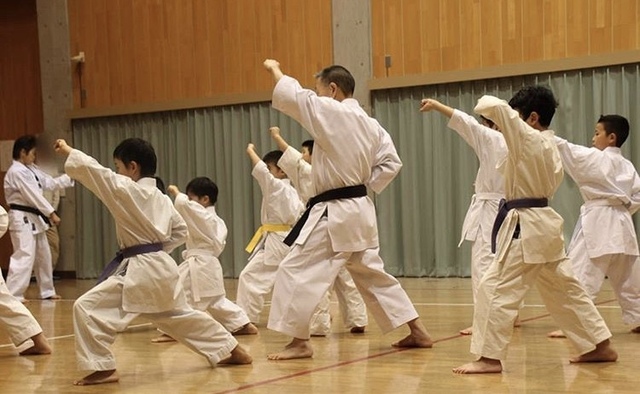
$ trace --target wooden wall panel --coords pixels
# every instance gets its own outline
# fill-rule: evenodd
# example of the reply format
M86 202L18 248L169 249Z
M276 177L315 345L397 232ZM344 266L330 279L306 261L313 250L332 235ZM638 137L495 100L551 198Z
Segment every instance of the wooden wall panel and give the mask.
M523 15L523 0L502 0L502 11L500 20L502 45L502 64L523 63L523 25L522 21ZM492 14L487 15L483 15L483 23L492 23L497 17Z
M306 85L313 85L313 74L332 61L331 0L68 0L71 56L83 50L87 56L82 75L82 86L86 93L85 108L95 109L213 97L226 94L263 92L271 89L272 81L262 67L262 61L269 56L281 61L284 71L299 78ZM81 108L81 94L78 76L74 74L74 108Z
M34 134L43 132L43 118L37 17L35 0L0 0L0 140L12 140L27 133ZM9 233L0 239L0 267L7 269L12 249ZM0 203L7 208L4 196L4 189L0 187ZM4 171L0 175L0 182L4 181Z
M421 30L420 34L422 37L421 46L422 62L422 70L427 70L442 71L442 54L440 49L441 37L441 31L440 4L439 0L421 0L420 6ZM372 50L375 57L375 47ZM375 39L375 33L371 39ZM436 19L434 16L438 16ZM375 69L373 75L375 75Z
M499 66L530 63L640 50L640 0L409 0L372 0L372 58L374 79L389 76L403 76L463 70L477 70ZM384 67L384 54L392 54L392 66L388 71ZM421 50L420 55L414 52L419 42Z

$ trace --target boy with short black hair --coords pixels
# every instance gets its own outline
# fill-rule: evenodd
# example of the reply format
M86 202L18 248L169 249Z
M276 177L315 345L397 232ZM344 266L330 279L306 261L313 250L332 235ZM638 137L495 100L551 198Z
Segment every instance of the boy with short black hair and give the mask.
M186 194L180 192L177 186L171 185L167 188L168 195L174 198L174 206L187 224L189 234L186 243L186 248L182 254L184 260L178 267L181 280L189 305L195 309L207 312L230 332L234 335L246 335L257 334L258 330L249 320L245 312L237 305L226 298L222 268L218 259L225 247L228 230L224 221L217 214L215 207L218 196L218 187L212 180L206 177L196 177L186 185ZM168 335L164 333L152 341L157 343L175 341Z
M570 261L566 256L562 230L563 220L548 204L563 179L562 163L554 139L554 132L548 129L558 104L550 89L542 86L521 88L508 103L493 96L482 96L475 108L475 112L495 122L504 135L509 154L499 166L505 180L505 200L501 201L492 236L496 257L480 282L474 315L471 351L479 359L452 369L457 374L502 373L501 360L505 359L518 310L525 295L535 282L550 314L566 333L581 354L570 362L608 362L617 360L617 353L611 348L609 340L611 334L594 305L573 275Z
M640 334L640 269L638 260L639 252L636 232L631 215L640 208L640 178L633 164L627 159L623 157L620 148L629 136L629 124L626 118L619 115L603 115L597 120L591 148L570 143L564 139L556 137L556 141L565 170L577 184L584 200L568 250L568 255L571 260L574 274L592 300L596 298L604 279L608 277L620 305L624 322L633 326L632 332ZM564 337L564 333L560 330L547 334L551 337Z
M35 273L39 288L40 299L60 299L56 293L53 281L53 270L51 252L46 235L48 227L59 225L60 219L52 205L44 197L44 190L57 190L73 186L74 182L66 174L53 178L44 172L35 164L37 151L39 144L36 136L26 135L15 140L13 148L13 161L4 178L5 198L9 206L9 227L13 250L10 260L6 285L11 294L19 300L24 301L24 294L29 285L32 272Z
M116 172L102 166L93 158L59 140L56 144L56 151L66 157L65 171L95 194L114 216L122 260L115 273L80 297L74 303L74 328L79 369L96 371L73 383L79 385L111 383L119 380L115 365L115 358L109 347L114 342L116 334L124 330L134 318L141 316L154 322L160 329L206 358L213 367L218 363L247 364L253 361L228 332L208 314L194 310L188 305L180 280L177 265L168 253L186 240L187 226L173 206L171 200L158 189L155 174L157 161L153 147L148 142L138 138L123 140L113 152Z
M249 143L246 151L252 163L252 175L258 183L262 192L261 217L261 225L253 237L246 249L251 254L247 264L240 274L237 292L236 302L247 314L251 322L256 323L260 322L260 314L263 308L265 296L272 290L278 266L289 251L289 246L283 242L289 231L303 210L304 206L286 174L277 164L283 154L280 150L270 151L261 159L256 153L254 145Z

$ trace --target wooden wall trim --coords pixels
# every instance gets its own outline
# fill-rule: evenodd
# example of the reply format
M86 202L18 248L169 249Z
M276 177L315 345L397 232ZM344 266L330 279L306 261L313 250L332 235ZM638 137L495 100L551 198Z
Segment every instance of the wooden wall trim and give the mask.
M78 119L113 116L156 112L211 107L266 102L271 101L272 91L263 92L228 94L204 98L187 99L156 103L148 103L127 105L104 108L90 108L69 110L68 114L70 119Z
M377 90L458 82L526 75L574 70L627 64L640 62L640 50L629 51L571 58L490 67L478 69L437 72L414 75L372 79L368 81L369 90Z

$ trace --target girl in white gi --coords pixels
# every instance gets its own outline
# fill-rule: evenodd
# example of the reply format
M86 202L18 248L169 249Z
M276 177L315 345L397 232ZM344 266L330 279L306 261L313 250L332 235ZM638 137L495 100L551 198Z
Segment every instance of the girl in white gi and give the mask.
M464 374L501 372L518 310L524 296L535 282L551 317L561 326L580 354L570 362L596 362L615 361L618 355L610 346L611 333L589 297L573 275L570 260L566 257L562 230L563 220L548 204L548 199L552 197L562 181L563 174L560 156L555 144L553 131L547 130L557 106L553 93L544 86L522 88L508 103L493 96L482 96L474 111L496 123L503 134L508 148L508 154L499 165L504 177L506 201L502 201L493 232L496 257L480 282L474 316L471 352L480 358L476 361L454 368L453 372Z
M283 153L278 165L287 175L298 192L304 204L316 194L311 175L311 163L314 141L309 139L302 142L301 152L291 147L281 135L279 127L271 127L269 131L277 146ZM346 268L342 268L332 287L337 296L339 303L344 325L353 333L364 333L365 329L368 324L368 318L365 304L352 279ZM330 290L323 298L312 318L310 328L311 336L321 335L325 336L329 334L331 329L330 302Z
M188 304L181 284L177 264L167 253L184 242L187 236L187 225L174 208L170 198L157 189L153 176L156 169L156 157L153 147L146 141L136 138L129 138L120 143L114 151L114 160L117 173L100 165L95 159L67 145L63 139L57 141L55 150L66 157L65 171L95 194L105 205L114 217L118 242L124 258L115 273L76 300L74 304L74 330L76 341L76 353L79 369L96 371L75 382L76 386L118 382L114 356L109 347L115 341L116 333L123 331L135 317L141 316L154 322L160 329L206 358L213 367L218 363L247 364L252 362L251 358L238 344L228 331L206 313L192 309Z
M266 154L262 160L256 153L254 145L249 143L246 151L252 163L252 175L257 181L262 192L261 217L261 225L247 247L247 251L251 254L247 264L240 274L238 285L236 302L247 314L251 322L256 323L260 322L260 314L263 308L265 296L272 290L278 266L290 249L283 241L292 226L304 210L304 206L286 174L277 164L282 155L281 151L272 151Z
M478 283L495 257L491 250L491 235L493 224L497 215L499 203L504 196L504 179L496 167L499 160L505 157L507 152L506 144L502 135L497 129L494 123L485 118L482 125L475 118L463 112L443 104L433 99L423 99L421 103L420 112L428 112L434 110L450 118L448 127L456 131L471 147L477 155L479 162L479 167L474 184L475 191L463 223L461 239L458 246L465 240L471 241L471 273L473 302L476 303ZM472 334L472 326L460 331L460 334L468 335Z
M33 340L33 345L19 353L21 355L28 355L51 354L51 349L46 338L42 332L42 329L29 310L18 299L11 295L1 275L0 276L0 326L5 330L16 347L17 347L29 339ZM1 205L0 208L0 238L5 234L8 228L8 217L7 213Z
M277 61L268 58L263 65L272 75L276 83L273 95L273 107L297 120L314 138L314 153L312 157L312 177L316 192L321 193L309 200L309 207L286 241L294 245L278 269L273 292L268 328L292 336L293 340L281 352L269 355L268 359L286 359L312 357L313 351L309 343L309 322L315 308L333 283L341 268L346 267L350 273L367 306L385 333L407 323L412 333L393 345L403 347L431 347L433 343L406 293L395 278L384 271L384 265L378 254L379 245L374 203L367 195L365 183L376 192L381 192L396 175L402 165L389 135L375 119L369 117L352 96L355 86L354 77L342 66L327 67L318 74L316 80L316 92L302 88L296 80L283 74Z
M34 163L36 159L37 145L37 137L28 135L18 138L15 142L13 148L13 163L5 175L4 184L5 197L9 207L9 230L13 247L13 252L10 261L6 284L11 294L19 300L24 302L24 294L29 285L32 272L34 272L38 285L41 299L60 299L55 291L52 274L52 269L51 253L45 233L49 227L59 225L60 219L55 210L43 195L43 190L55 190L73 186L74 182L66 175L54 178L39 169Z
M237 305L226 298L222 268L218 258L225 246L228 232L225 222L217 215L215 207L218 195L218 187L212 180L206 177L196 177L187 184L186 194L180 192L177 186L171 184L167 189L168 194L174 198L174 207L186 222L189 234L186 243L186 249L182 254L184 260L178 268L181 280L189 305L195 309L207 312L230 332L234 335L249 335L258 333L257 328L252 324L244 311ZM157 343L175 341L172 337L164 333L152 341Z
M621 307L623 320L627 324L633 326L632 332L640 333L640 269L638 261L639 252L636 233L631 215L640 208L640 179L633 164L621 155L621 147L629 135L629 123L624 117L617 115L606 115L600 117L596 125L591 148L573 144L556 136L556 141L565 170L577 184L585 202L581 208L580 213L568 251L568 256L572 263L574 274L594 301L606 276L608 277ZM559 330L548 334L552 337L564 337L563 331Z

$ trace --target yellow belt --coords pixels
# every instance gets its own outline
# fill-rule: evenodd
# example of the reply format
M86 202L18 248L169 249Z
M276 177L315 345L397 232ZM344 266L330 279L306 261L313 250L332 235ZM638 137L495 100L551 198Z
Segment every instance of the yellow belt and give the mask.
M258 243L262 237L265 232L277 232L288 231L291 229L291 225L285 224L264 224L258 228L254 235L245 249L248 253L252 253Z

